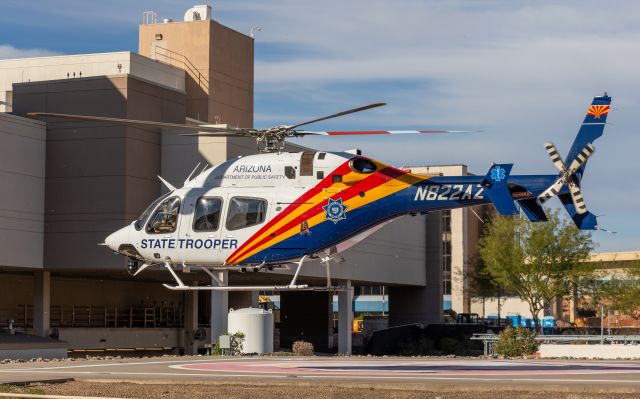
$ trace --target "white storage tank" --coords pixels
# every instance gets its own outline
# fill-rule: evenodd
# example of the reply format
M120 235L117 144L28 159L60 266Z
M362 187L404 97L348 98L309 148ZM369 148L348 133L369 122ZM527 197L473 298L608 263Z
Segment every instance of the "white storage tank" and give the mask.
M245 336L243 343L242 353L254 353L261 354L273 352L273 339L274 321L273 312L258 308L245 308L236 310L230 309L228 316L228 330L231 335L237 332L243 332Z

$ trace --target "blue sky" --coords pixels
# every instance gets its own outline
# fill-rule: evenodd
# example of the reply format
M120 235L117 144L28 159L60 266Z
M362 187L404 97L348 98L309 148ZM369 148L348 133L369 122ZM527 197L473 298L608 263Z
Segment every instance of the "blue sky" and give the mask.
M466 163L473 173L485 173L491 162L515 162L513 173L554 173L554 169L542 145L550 139L566 154L591 98L607 90L614 100L605 136L599 140L582 185L588 207L600 217L601 226L619 232L616 236L597 231L593 236L601 251L640 250L640 231L637 211L640 195L638 150L640 142L635 115L640 109L640 28L636 20L640 12L640 1L562 1L390 1L220 0L212 3L214 19L246 34L256 25L264 28L256 34L255 126L263 127L286 124L372 102L385 100L387 107L315 125L313 129L396 129L427 128L482 129L483 133L434 136L390 136L365 138L304 138L299 143L327 150L362 148L365 154L398 166L406 165ZM0 19L0 59L47 54L137 50L137 27L145 10L155 10L160 18L180 19L193 2L156 0L94 2L85 0L2 0Z

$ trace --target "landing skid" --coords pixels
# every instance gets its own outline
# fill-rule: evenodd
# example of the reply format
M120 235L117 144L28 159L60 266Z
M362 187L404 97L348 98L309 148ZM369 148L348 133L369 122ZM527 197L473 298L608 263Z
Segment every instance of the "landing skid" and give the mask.
M170 258L165 259L164 265L178 285L162 284L165 288L175 291L227 291L225 292L236 291L345 291L349 288L345 286L333 286L331 283L329 262L334 259L329 256L323 257L321 261L325 264L327 284L321 287L311 287L305 284L300 285L296 283L304 262L308 258L305 254L297 263L297 267L293 277L289 285L253 286L226 286L219 280L215 274L205 267L200 267L200 269L210 276L213 282L219 285L201 286L193 286L185 285L178 275L173 269Z

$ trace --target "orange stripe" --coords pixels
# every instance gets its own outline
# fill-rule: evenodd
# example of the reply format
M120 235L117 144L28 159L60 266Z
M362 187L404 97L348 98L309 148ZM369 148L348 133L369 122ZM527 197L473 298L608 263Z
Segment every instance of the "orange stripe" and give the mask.
M344 191L332 195L332 199L342 198L343 202L349 206L348 212L392 194L429 177L430 176L417 176L392 167L386 167ZM298 233L301 222L307 220L310 228L325 221L325 216L322 211L325 200L315 205L304 214L294 217L277 228L275 237L271 235L262 237L259 241L247 247L240 253L235 254L227 263L238 263L258 252L264 247L268 248ZM363 197L357 194L364 191L367 195ZM308 215L310 210L312 214Z
M260 237L273 226L280 221L295 211L303 207L311 199L320 193L325 189L335 185L332 180L332 174L341 174L343 175L352 172L348 166L349 162L348 160L337 168L314 187L304 193L291 204L259 230L242 245L227 259L227 263L231 262L243 252L247 251L247 246Z
M385 176L388 174L393 174L393 172L381 173L377 172L368 176L361 181L348 188L329 197L322 198L322 202L315 202L304 212L298 213L290 218L287 222L283 216L280 220L284 223L279 223L275 231L269 232L269 228L261 229L260 234L256 234L227 259L227 263L236 263L238 258L255 249L266 242L279 238L278 242L290 237L281 235L282 232L288 231L293 227L299 226L303 221L311 218L323 211L322 207L327 198L331 198L335 199L341 197L344 201L356 195L361 191L366 191L378 185L383 184L391 178L380 179L380 176ZM396 169L396 174L407 173ZM325 194L320 189L318 194ZM317 195L312 198L317 201ZM290 211L286 216L292 215ZM300 199L295 202L303 202ZM271 223L272 227L276 223ZM266 235L267 231L271 234Z

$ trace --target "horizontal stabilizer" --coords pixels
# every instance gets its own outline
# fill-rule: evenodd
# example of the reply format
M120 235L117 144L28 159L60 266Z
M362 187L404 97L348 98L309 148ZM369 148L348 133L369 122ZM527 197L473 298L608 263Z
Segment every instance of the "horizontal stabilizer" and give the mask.
M562 194L558 196L558 197L566 210L569 214L576 225L580 230L594 230L598 229L596 216L591 213L592 212L587 211L583 213L579 213L570 194Z
M538 203L535 198L531 198L527 199L518 201L519 204L524 213L531 222L548 221L547 217L542 207Z
M482 183L485 195L489 198L501 215L516 215L519 213L508 187L508 180L513 164L494 164L490 169Z

